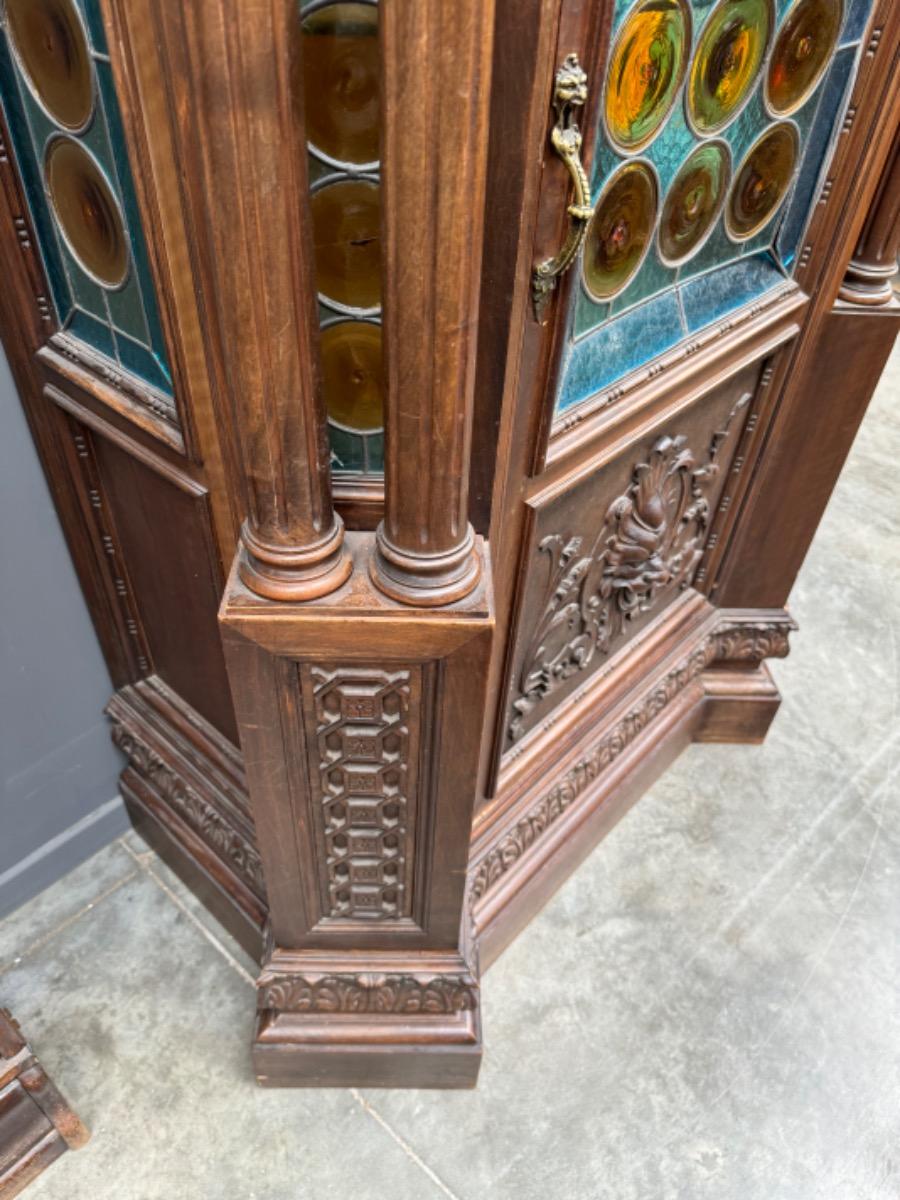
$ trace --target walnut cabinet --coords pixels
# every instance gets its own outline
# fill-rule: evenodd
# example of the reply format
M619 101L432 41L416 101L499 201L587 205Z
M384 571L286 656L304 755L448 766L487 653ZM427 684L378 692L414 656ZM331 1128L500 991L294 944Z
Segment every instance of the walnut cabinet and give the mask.
M0 240L3 248L2 335L116 688L108 706L112 735L128 760L120 784L136 826L260 962L252 1062L264 1085L474 1086L482 1056L480 976L600 838L689 741L760 742L780 703L765 661L788 653L788 595L899 326L891 283L900 237L900 7L892 0L191 0L3 0L0 45Z

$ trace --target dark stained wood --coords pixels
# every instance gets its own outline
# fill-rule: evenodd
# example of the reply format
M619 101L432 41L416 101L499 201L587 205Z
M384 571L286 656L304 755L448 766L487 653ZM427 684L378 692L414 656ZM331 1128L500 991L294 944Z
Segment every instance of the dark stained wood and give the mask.
M47 1075L23 1036L17 1023L7 1009L0 1009L0 1200L12 1200L49 1165L68 1149L78 1149L86 1143L91 1135Z
M294 0L199 0L163 21L169 84L179 119L176 153L197 166L188 180L194 235L198 240L198 279L205 300L206 333L218 357L241 448L247 518L242 528L242 576L261 594L282 599L304 599L331 591L346 579L351 563L342 549L343 527L332 506L318 350L307 181L303 146L302 89L299 85L300 31Z
M176 399L164 402L57 330L14 161L0 150L0 241L9 283L0 293L0 329L115 683L112 734L129 759L121 788L138 827L260 962L253 1064L262 1085L473 1086L482 1054L479 975L646 787L689 742L759 742L780 703L765 661L788 653L788 595L900 324L900 309L885 287L899 234L900 6L875 0L857 75L791 278L558 417L553 412L577 270L562 278L539 325L531 307L532 266L557 252L567 227L572 180L549 146L554 72L574 52L588 73L589 99L579 120L588 169L595 140L613 7L609 0L382 0L384 313L387 370L385 510L378 481L344 482L338 504L349 534L332 510L321 402L294 0L202 0L184 7L143 0L103 0L112 62L175 382ZM636 481L667 481L665 520L644 513L661 495Z
M477 584L482 567L468 515L469 470L483 223L480 219L485 187L494 0L381 0L379 11L382 81L382 126L383 324L385 344L385 515L377 535L372 571L375 584L392 597L414 605L444 605L469 593Z
M873 305L890 305L896 297L891 283L897 273L900 248L900 127L898 127L890 153L884 167L861 234L845 274L839 294L840 298L852 304Z

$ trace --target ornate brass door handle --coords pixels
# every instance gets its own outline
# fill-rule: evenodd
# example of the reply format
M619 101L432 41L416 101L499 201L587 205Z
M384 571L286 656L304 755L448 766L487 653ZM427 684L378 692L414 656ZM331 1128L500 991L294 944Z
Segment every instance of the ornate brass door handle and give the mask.
M565 241L557 255L538 264L534 269L532 281L532 296L536 320L542 323L546 305L561 275L570 267L582 244L593 209L589 183L581 161L582 134L574 118L574 109L584 106L587 96L587 77L575 53L569 53L558 70L555 78L554 101L556 121L551 132L551 143L570 173L574 188L574 197L568 208L569 226Z

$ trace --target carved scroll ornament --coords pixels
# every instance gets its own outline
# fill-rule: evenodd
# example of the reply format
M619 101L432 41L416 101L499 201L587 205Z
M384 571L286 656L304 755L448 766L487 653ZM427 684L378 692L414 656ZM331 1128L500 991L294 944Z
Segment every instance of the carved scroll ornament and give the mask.
M636 617L653 609L662 591L687 587L700 560L709 523L711 486L719 471L718 454L735 413L747 403L744 397L732 412L723 429L714 433L704 461L699 462L683 436L657 438L647 458L635 465L629 487L609 505L598 534L589 542L585 536L547 535L537 549L549 558L550 568L539 619L524 656L508 733L513 742L522 736L530 713L573 675L586 669L598 655L605 656Z

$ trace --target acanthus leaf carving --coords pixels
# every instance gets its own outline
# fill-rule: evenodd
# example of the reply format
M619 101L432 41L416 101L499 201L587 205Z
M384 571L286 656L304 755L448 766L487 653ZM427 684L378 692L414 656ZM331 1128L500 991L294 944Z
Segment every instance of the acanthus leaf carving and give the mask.
M449 1015L477 1008L477 985L472 978L464 975L427 977L396 974L332 974L319 976L286 975L264 984L260 990L258 1004L261 1009L272 1009L280 1012L427 1015Z
M587 537L552 534L541 540L537 551L549 558L548 578L538 620L524 656L508 731L512 742L523 736L530 714L566 680L587 668L597 657L607 656L631 623L640 615L654 609L662 592L688 587L702 556L710 519L710 491L720 469L717 458L736 414L750 401L745 394L732 411L722 429L714 433L704 461L699 462L683 435L658 437L646 458L634 467L628 489L609 504L598 532L589 545Z
M131 730L113 718L111 739L127 757L132 767L155 787L176 812L213 850L231 866L260 897L265 897L266 892L263 868L258 852L215 808L180 778L175 770Z

